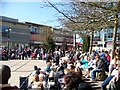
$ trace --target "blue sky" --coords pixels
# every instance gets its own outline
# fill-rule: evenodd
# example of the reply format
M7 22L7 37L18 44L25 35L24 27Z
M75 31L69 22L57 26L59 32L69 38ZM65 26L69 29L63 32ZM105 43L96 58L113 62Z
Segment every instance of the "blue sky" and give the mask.
M44 2L2 2L2 16L5 16L17 19L19 19L20 22L22 22L26 21L40 24L51 26L55 27L60 25L61 24L57 21L58 13L55 9L51 7L47 7L41 8L43 6Z

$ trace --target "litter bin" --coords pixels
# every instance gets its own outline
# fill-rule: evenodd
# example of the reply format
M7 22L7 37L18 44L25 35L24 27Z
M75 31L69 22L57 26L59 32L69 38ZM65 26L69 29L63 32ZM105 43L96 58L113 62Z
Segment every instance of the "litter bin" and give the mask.
M27 89L28 85L28 77L20 77L20 87L19 85L20 89L24 89L22 90Z

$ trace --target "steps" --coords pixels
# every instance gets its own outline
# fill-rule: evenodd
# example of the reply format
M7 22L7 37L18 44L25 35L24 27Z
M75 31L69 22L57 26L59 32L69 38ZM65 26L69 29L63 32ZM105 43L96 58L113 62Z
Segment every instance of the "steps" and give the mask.
M103 81L91 81L90 78L83 78L83 80L84 80L90 84L94 90L101 90L101 85Z

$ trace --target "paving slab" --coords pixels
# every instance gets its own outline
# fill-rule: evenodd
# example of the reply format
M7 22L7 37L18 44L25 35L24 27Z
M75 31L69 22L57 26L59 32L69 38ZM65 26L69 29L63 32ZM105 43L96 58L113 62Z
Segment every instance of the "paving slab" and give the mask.
M34 70L34 65L35 65L41 68L45 68L46 66L45 61L41 60L10 60L8 61L0 61L0 65L4 65L3 64L10 66L12 72L11 73L11 78L9 79L9 83L12 85L17 85L19 88L20 84L19 86L20 82L20 77L27 77L29 74L30 76L28 79L28 84L30 84L33 78L32 75L30 75Z
M46 62L42 60L11 60L7 61L0 61L0 65L6 64L6 65L10 66L12 72L11 73L11 78L9 79L9 83L12 85L17 85L19 88L20 84L20 77L28 77L26 76L30 75L28 79L28 84L30 84L32 82L33 78L34 77L30 74L34 71L34 65L38 66L40 68L45 68L46 66ZM94 82L90 81L90 78L85 79L84 77L85 81L87 81L89 84L90 82L90 84L94 89L95 90L101 90L101 85L102 81L96 81Z

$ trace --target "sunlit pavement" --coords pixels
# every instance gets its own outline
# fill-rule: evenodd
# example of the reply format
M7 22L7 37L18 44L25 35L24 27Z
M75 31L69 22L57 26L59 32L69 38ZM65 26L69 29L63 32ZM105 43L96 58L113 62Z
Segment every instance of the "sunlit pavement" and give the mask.
M20 84L19 86L20 82L20 78L21 76L24 77L25 76L26 78L29 74L30 76L28 82L28 86L30 84L33 78L33 77L34 76L30 75L34 70L34 65L35 65L41 68L45 68L46 66L45 62L46 63L44 60L10 60L8 61L0 61L0 65L5 64L10 66L12 72L11 77L9 81L10 84L13 85L17 85L19 88ZM101 90L100 86L101 86L102 81L91 82L89 79L84 80L90 83L90 84L94 89L95 90Z
M12 72L11 77L9 81L10 84L13 85L17 85L19 88L20 81L20 77L23 76L27 77L29 75L30 75L28 82L29 81L28 83L29 85L32 80L32 75L29 74L31 74L34 70L34 65L35 65L41 68L45 68L46 66L45 61L41 60L10 60L8 61L0 61L0 65L1 65L5 64L10 66Z

